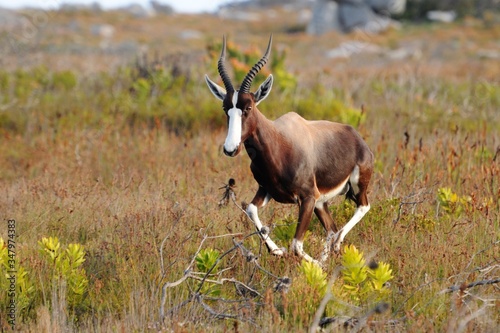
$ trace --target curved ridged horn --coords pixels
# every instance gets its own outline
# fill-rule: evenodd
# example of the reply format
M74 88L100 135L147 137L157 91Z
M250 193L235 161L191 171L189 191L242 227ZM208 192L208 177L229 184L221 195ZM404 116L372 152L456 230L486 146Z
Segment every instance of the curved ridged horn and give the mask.
M266 51L264 55L252 68L246 76L243 81L240 88L240 92L247 93L251 92L250 91L250 87L254 78L261 69L267 62L268 61L271 49L272 40L272 36L271 34L269 41Z
M218 61L218 71L222 79L227 93L232 93L234 92L234 88L232 84L228 74L225 67L226 45L226 39L224 35L223 38L223 42L222 49L220 57Z

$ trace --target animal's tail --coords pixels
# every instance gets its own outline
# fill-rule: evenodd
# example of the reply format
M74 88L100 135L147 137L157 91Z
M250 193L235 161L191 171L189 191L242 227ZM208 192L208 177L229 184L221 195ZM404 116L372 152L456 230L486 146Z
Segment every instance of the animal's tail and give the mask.
M345 191L346 199L352 200L353 202L357 204L357 199L352 186L349 181L346 185L347 189L348 190L343 190Z

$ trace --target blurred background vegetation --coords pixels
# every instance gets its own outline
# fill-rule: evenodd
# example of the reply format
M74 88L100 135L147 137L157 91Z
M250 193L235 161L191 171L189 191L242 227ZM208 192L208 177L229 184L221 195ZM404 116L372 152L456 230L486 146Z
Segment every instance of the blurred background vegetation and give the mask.
M482 17L490 15L499 9L499 4L498 0L419 0L407 0L407 3L405 13L400 17L413 20L422 20L426 18L426 13L431 10L452 10L456 12L461 19L468 16Z

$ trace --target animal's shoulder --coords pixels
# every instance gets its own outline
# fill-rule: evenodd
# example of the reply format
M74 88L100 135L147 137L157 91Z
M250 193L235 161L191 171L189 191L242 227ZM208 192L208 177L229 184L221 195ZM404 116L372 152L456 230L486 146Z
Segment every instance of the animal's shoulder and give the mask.
M281 116L275 120L274 119L274 124L277 128L285 130L291 129L289 128L295 129L308 126L308 121L303 118L298 114L294 112L290 112Z
M295 131L308 130L312 132L323 132L325 131L334 133L340 131L348 131L352 130L352 127L348 125L340 123L323 120L307 120L298 114L294 112L289 112L276 119L274 122L274 124L278 129L287 131L291 129Z

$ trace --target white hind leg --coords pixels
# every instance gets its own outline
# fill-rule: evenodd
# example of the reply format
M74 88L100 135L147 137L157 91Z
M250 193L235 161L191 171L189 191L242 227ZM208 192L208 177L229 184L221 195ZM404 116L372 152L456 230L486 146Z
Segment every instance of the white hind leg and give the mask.
M348 233L363 217L370 209L370 205L365 206L359 206L356 210L353 216L345 226L340 229L336 236L336 237L335 241L333 245L333 249L335 252L339 252L341 244Z
M364 165L361 164L356 166L351 173L349 181L351 186L352 196L357 206L355 213L346 225L340 229L336 236L333 246L333 250L336 252L340 252L340 247L345 237L352 229L364 216L370 209L370 205L367 198L367 189L373 170L373 158L369 158Z

